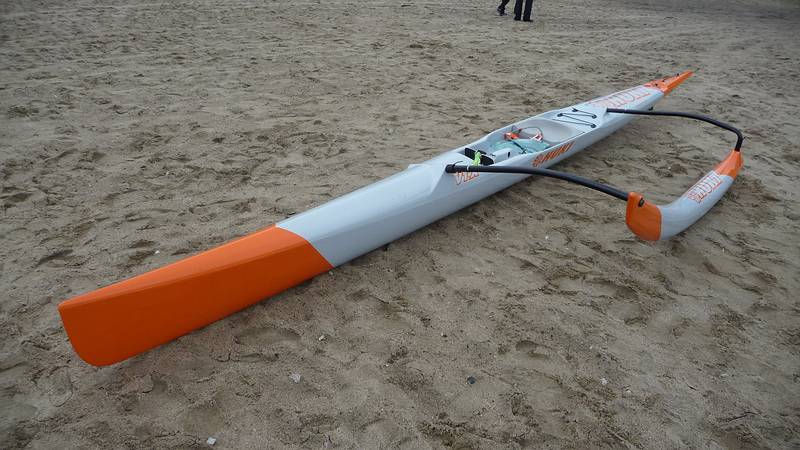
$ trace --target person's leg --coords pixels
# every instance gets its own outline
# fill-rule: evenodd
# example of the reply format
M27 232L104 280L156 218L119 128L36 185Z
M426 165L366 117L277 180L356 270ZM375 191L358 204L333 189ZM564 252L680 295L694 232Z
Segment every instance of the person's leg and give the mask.
M505 8L507 4L508 4L510 0L502 0L500 4L497 9L499 15L505 15Z
M516 0L514 10L515 15L514 20L520 20L521 18L523 6L523 1L525 0Z
M531 21L531 15L533 3L533 0L526 0L525 5L524 13L523 16L523 20L526 21Z

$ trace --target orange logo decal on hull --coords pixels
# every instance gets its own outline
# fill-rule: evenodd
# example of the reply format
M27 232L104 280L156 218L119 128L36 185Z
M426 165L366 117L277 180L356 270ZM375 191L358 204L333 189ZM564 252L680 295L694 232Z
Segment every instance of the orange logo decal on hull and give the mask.
M632 103L642 98L650 96L652 92L650 89L641 86L629 89L614 94L589 101L587 104L598 107L613 108L618 108L627 104Z
M555 158L565 153L574 145L574 141L562 145L546 153L540 154L533 160L532 165L534 167L538 167L545 162Z
M474 172L458 172L454 173L456 181L456 186L470 181L478 177L480 173Z
M712 171L700 180L687 191L684 195L685 197L698 203L701 203L704 199L718 188L723 182L723 178L714 172Z

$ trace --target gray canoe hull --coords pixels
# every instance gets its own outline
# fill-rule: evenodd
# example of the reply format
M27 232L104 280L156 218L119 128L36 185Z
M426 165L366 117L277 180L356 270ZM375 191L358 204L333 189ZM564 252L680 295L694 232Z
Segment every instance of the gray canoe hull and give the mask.
M606 107L624 107L630 109L650 109L664 96L661 90L643 85L572 106L544 113L501 128L472 143L452 150L419 164L412 164L404 171L283 221L276 225L303 237L333 266L337 266L408 234L525 179L529 175L519 175L484 173L465 173L449 174L444 171L445 165L456 163L469 164L472 160L463 154L465 148L488 149L506 133L515 129L534 126L542 130L545 138L553 144L542 152L516 154L495 164L499 166L548 167L579 152L614 132L631 121L633 116L607 113Z

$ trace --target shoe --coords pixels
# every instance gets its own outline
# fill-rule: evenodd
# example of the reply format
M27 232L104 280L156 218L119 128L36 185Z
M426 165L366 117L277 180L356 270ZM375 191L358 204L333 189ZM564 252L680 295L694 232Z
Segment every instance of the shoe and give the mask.
M499 16L505 16L506 14L503 8L498 7L497 10Z
M523 22L533 22L533 20L531 19L523 19Z
M516 21L520 21L521 19L520 17L516 17L515 15L514 20Z

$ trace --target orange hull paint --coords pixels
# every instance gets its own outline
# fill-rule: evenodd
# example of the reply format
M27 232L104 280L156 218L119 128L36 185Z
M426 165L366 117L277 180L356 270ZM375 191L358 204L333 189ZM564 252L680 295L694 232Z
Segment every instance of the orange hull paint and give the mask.
M735 178L743 165L743 159L740 151L732 150L725 159L716 166L714 170L717 174L730 176L731 178Z
M75 350L87 363L100 366L115 363L176 338L213 322L333 268L309 242L294 233L273 226L240 239L161 268L63 302L58 307L65 328Z
M628 197L626 212L626 222L630 230L643 240L654 241L659 240L661 232L661 213L658 207L647 201L643 201L643 195L632 191Z
M659 89L666 95L667 95L678 86L694 74L692 71L687 71L672 77L667 77L649 82L645 86Z

